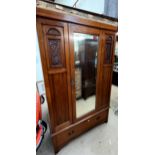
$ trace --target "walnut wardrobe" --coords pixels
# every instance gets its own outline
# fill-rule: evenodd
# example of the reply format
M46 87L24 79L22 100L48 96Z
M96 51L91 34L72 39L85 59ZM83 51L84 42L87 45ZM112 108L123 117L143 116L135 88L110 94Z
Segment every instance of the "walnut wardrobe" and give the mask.
M53 5L45 5L46 3L40 2L37 7L36 12L37 31L39 43L42 66L47 100L50 120L50 130L55 152L57 152L68 142L72 139L78 136L97 125L108 121L108 116L110 97L112 77L115 40L115 34L117 30L117 25L108 23L104 22L101 20L93 20L91 16L87 16L91 18L91 19L84 17L74 13L67 12L64 10L59 10Z

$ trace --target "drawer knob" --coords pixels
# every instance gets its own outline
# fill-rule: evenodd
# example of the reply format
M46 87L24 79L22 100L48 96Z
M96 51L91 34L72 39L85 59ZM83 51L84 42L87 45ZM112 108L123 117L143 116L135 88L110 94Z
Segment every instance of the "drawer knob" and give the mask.
M71 136L74 132L74 130L73 130L69 132L68 135Z
M88 122L90 122L89 118L87 121Z
M100 118L100 116L96 117L96 120L99 120Z
M68 133L69 137L72 133L70 132Z

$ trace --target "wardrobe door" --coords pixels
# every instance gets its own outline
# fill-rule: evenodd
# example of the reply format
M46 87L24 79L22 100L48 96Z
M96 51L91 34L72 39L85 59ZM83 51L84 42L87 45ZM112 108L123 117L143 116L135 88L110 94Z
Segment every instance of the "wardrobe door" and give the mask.
M71 96L71 92L69 62L69 55L68 38L68 34L67 25L66 23L49 20L38 18L37 19L37 26L39 42L43 71L47 98L50 118L52 127L52 132L55 132L67 126L72 123L72 115Z
M101 53L101 32L99 29L91 28L86 26L82 26L73 24L69 24L69 39L70 43L71 63L71 70L72 92L73 113L73 117L74 121L78 121L83 118L96 112L96 105L98 101L97 96L98 96L99 80L100 69L101 65L100 61Z
M102 36L103 34L103 39L104 45L102 51L101 62L101 66L102 70L100 76L100 80L101 86L99 90L98 104L97 107L98 109L105 108L109 107L110 101L111 88L112 82L113 65L114 53L114 48L115 36L112 34L104 33L103 31Z

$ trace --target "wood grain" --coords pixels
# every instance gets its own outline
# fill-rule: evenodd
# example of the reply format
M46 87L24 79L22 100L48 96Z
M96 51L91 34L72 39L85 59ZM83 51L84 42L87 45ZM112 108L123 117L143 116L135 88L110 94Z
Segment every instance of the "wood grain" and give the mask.
M46 94L50 119L50 129L55 152L57 152L67 143L72 139L76 137L95 126L104 122L108 122L108 116L110 100L111 87L113 66L114 59L115 35L116 30L117 32L117 27L111 25L105 24L95 21L74 16L47 10L39 8L37 8L37 30L39 42L40 52L43 71ZM74 49L73 32L88 34L97 35L99 38L97 64L96 96L96 103L95 110L91 111L85 115L77 119L76 117L75 86L71 81L75 81ZM106 46L108 43L108 47Z
M110 30L115 32L117 31L117 27L112 25L107 24L95 21L87 19L86 19L72 15L67 14L53 11L54 10L46 10L42 8L36 8L36 12L38 16L41 16L47 18L59 20L68 22L72 23L79 24L87 26L89 26L97 28L101 28L106 30Z

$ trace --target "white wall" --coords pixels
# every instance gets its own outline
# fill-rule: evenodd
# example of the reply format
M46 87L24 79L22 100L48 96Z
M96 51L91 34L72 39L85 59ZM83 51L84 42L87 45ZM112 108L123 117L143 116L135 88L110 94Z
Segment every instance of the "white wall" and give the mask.
M76 8L77 8L93 12L101 14L103 14L104 10L104 1L106 0L79 0L77 3ZM65 5L70 6L72 7L76 1L77 0L55 0L56 3L59 3Z
M69 6L73 6L75 2L75 0L55 0L55 3L58 3Z
M42 81L43 79L42 69L40 57L40 52L39 47L37 33L36 36L36 79L37 77L36 81Z

